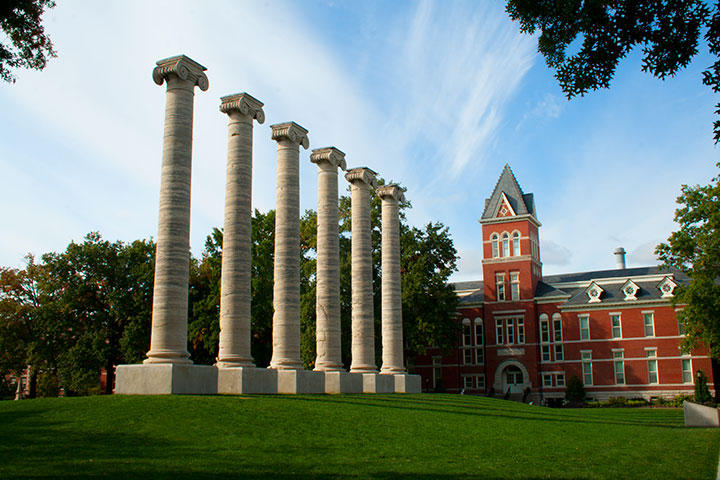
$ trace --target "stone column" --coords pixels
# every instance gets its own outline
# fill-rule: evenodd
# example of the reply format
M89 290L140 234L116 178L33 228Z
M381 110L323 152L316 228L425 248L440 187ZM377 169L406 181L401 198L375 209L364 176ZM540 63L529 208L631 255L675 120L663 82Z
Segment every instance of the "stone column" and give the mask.
M300 277L299 271L300 251L299 173L299 148L301 144L306 150L309 146L307 130L293 122L272 125L272 139L277 142L276 228L275 232L273 344L273 353L269 368L281 370L302 370L302 363L300 349Z
M382 202L382 289L381 293L382 301L381 321L382 325L382 363L381 374L400 374L405 372L403 357L403 343L402 300L401 296L400 239L398 205L404 198L403 189L396 185L391 184L377 188L376 193Z
M351 185L351 226L352 230L351 257L352 327L352 340L351 347L352 359L350 373L377 373L377 367L375 361L372 268L371 222L370 207L370 186L377 187L375 172L367 168L356 168L348 171L345 177Z
M219 352L217 362L217 367L253 367L250 344L251 336L251 228L252 144L253 120L256 119L261 125L264 121L263 103L246 93L241 93L221 98L220 111L228 115L229 120L227 168L226 173L225 208L222 250L222 274L221 279Z
M315 371L343 371L341 352L340 280L339 263L338 189L338 167L346 171L345 154L334 147L314 149L309 159L318 166L318 189L316 281L316 345L317 355L315 365Z
M164 136L162 162L159 221L157 242L152 321L151 346L144 363L190 364L189 355L187 349L187 327L190 247L189 243L190 221L191 167L194 86L204 91L208 89L208 80L204 72L206 68L185 56L181 55L158 61L153 73L153 79L157 85L167 84Z

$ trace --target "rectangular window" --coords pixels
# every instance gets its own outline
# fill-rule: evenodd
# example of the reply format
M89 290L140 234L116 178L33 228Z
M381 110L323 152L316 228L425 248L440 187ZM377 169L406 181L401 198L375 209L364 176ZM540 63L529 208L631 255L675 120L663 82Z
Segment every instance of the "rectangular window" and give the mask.
M510 272L511 288L511 300L518 300L520 295L519 272Z
M561 319L553 319L553 325L554 341L557 342L562 342L563 338L562 329L562 323Z
M497 273L496 276L496 284L497 300L500 301L505 301L505 296L504 273Z
M646 353L647 360L648 382L650 384L657 384L658 382L657 356L657 352L654 350L647 350Z
M680 318L677 319L678 331L678 335L683 336L685 335L685 331L684 324Z
M643 316L644 328L644 332L646 337L650 337L654 336L654 320L653 313L644 313Z
M583 381L584 385L593 385L592 365L591 360L592 360L592 356L591 352L581 352L582 363Z
M500 345L504 343L503 326L503 320L500 319L496 319L496 344Z
M621 316L618 314L613 314L615 315L611 315L612 333L612 338L621 338L622 336L621 321Z
M542 320L540 325L541 329L541 342L544 343L549 343L550 339L549 328L549 322L546 320Z
M586 316L579 317L580 333L580 340L590 340L590 335L589 318L590 317Z
M563 361L563 345L559 344L561 345L556 345L554 346L555 356L555 361Z
M514 322L512 319L508 319L507 322L507 343L509 344L513 344L515 339L514 330Z
M556 385L560 387L563 386L565 386L565 375L563 374L558 374L556 377Z
M481 375L476 377L477 383L477 388L480 389L485 389L485 376L483 375Z
M550 362L551 360L551 354L550 345L542 345L541 348L542 358L542 362Z
M615 383L618 385L625 385L624 366L624 356L622 351L617 351L613 353L614 365L614 369Z
M433 388L439 388L442 384L442 357L438 356L432 358L433 368Z
M472 343L472 337L471 326L468 319L463 320L462 350L463 348L463 364L466 365L472 364L472 351L471 347Z
M691 359L681 359L682 379L683 383L693 383Z
M482 320L478 318L475 321L476 358L476 364L484 364L484 332L483 327Z
M463 326L463 347L468 347L472 345L471 327L469 323L464 323Z
M543 374L543 386L546 387L551 387L552 385L552 375L550 374Z
M464 384L464 388L467 389L472 389L473 387L473 377L471 376L465 376L464 378L463 376Z
M525 319L518 318L517 321L517 335L518 343L524 345L525 341L524 320Z

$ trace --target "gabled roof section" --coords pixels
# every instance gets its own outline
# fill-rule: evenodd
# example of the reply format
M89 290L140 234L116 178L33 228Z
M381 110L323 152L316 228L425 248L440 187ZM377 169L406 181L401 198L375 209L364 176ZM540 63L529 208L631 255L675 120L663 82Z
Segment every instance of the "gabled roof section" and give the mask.
M500 204L506 199L516 216L526 215L530 215L536 218L534 199L532 194L524 194L513 173L509 165L507 163L502 172L491 196L485 202L485 208L480 221L496 218L500 209Z

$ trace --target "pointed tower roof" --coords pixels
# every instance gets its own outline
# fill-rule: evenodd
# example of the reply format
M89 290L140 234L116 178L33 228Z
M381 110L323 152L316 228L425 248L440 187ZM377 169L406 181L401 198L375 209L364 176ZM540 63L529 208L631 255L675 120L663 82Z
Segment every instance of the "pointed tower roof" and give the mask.
M500 176L492 194L485 202L485 207L480 222L491 221L501 217L507 220L507 215L500 215L503 205L508 207L507 211L511 212L511 217L530 216L537 222L534 200L533 194L524 194L513 173L509 165L506 164Z

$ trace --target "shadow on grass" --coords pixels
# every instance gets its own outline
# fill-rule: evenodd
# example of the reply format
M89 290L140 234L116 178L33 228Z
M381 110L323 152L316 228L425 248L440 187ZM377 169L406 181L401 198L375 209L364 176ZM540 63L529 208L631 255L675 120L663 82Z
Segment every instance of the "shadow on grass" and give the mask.
M431 399L384 395L364 395L322 396L293 396L283 397L292 401L309 402L344 403L367 407L393 408L395 409L477 416L496 417L500 416L522 420L532 420L552 422L565 422L585 424L608 424L624 426L639 426L665 429L670 428L685 429L682 418L675 412L671 412L658 418L655 410L651 416L632 409L580 409L568 411L528 405L497 399L483 399L459 396L451 398L439 395Z

